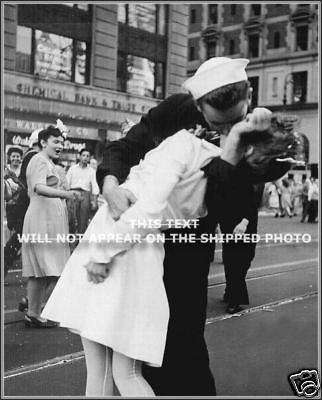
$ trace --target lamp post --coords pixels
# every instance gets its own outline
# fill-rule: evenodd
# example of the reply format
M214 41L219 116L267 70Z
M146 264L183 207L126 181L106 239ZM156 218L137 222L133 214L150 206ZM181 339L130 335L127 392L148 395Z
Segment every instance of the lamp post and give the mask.
M288 73L285 77L284 82L283 101L284 107L287 103L287 87L289 83L293 83L293 78L292 73Z

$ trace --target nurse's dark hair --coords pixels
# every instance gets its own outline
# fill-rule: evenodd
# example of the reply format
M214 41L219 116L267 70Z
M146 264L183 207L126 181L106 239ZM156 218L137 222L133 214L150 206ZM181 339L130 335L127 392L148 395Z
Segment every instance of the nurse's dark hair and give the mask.
M266 176L265 182L268 176L273 175L267 180L272 181L278 179L286 173L292 167L291 159L295 161L297 156L299 143L294 134L295 125L298 119L295 115L287 115L279 113L273 113L271 116L271 123L269 129L262 131L248 131L241 135L241 140L244 145L250 145L254 148L251 154L245 157L245 162L255 175L259 177Z
M227 85L223 86L208 93L196 101L201 109L205 103L216 109L223 111L228 109L234 106L243 100L247 99L248 94L250 86L250 82L245 80Z
M38 144L40 148L42 148L41 141L43 140L47 141L49 137L60 137L64 138L64 137L62 133L59 129L52 125L49 125L48 127L39 132L38 137Z

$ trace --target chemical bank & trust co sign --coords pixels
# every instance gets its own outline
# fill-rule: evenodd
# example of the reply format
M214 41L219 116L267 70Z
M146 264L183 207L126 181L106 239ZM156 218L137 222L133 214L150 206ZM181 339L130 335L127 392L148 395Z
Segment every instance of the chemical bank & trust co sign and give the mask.
M117 111L140 114L146 113L149 109L156 105L158 101L154 99L145 98L141 96L130 95L123 93L105 89L90 86L78 85L67 82L63 82L55 80L51 81L28 76L14 72L12 73L6 73L4 81L5 87L5 94L16 94L24 96L28 96L50 100L54 100L75 105L80 105L107 109L113 111Z

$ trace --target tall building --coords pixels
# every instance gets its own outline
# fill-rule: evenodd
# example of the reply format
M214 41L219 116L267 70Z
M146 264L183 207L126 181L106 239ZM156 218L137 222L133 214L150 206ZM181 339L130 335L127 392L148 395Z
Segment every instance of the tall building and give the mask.
M61 118L70 131L62 157L67 164L74 161L79 150L86 146L99 158L105 141L119 139L121 123L127 118L136 122L146 112L163 98L180 90L182 83L186 77L188 14L188 5L142 3L116 4L54 3L42 4L14 4L10 2L1 4L4 30L4 128L6 148L12 145L27 146L30 133L34 130L54 123L57 118Z
M304 4L268 2L264 4L256 3L226 3L190 4L189 19L188 52L188 76L192 75L201 63L212 56L244 57L250 59L247 71L253 90L253 105L267 107L273 111L284 111L298 115L299 121L297 129L304 134L303 140L309 142L308 155L309 164L317 164L319 157L318 151L319 147L318 100L319 83L318 62L318 30L319 2L310 2Z

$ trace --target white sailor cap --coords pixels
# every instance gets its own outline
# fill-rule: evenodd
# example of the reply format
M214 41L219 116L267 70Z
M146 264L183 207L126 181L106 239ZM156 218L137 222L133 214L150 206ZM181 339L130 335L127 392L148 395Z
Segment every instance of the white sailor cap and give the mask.
M230 84L246 80L248 79L245 69L250 60L241 58L233 59L226 57L213 57L202 64L197 70L193 76L188 79L183 83L183 87L190 92L195 100L200 98L210 92L216 89L224 86Z

